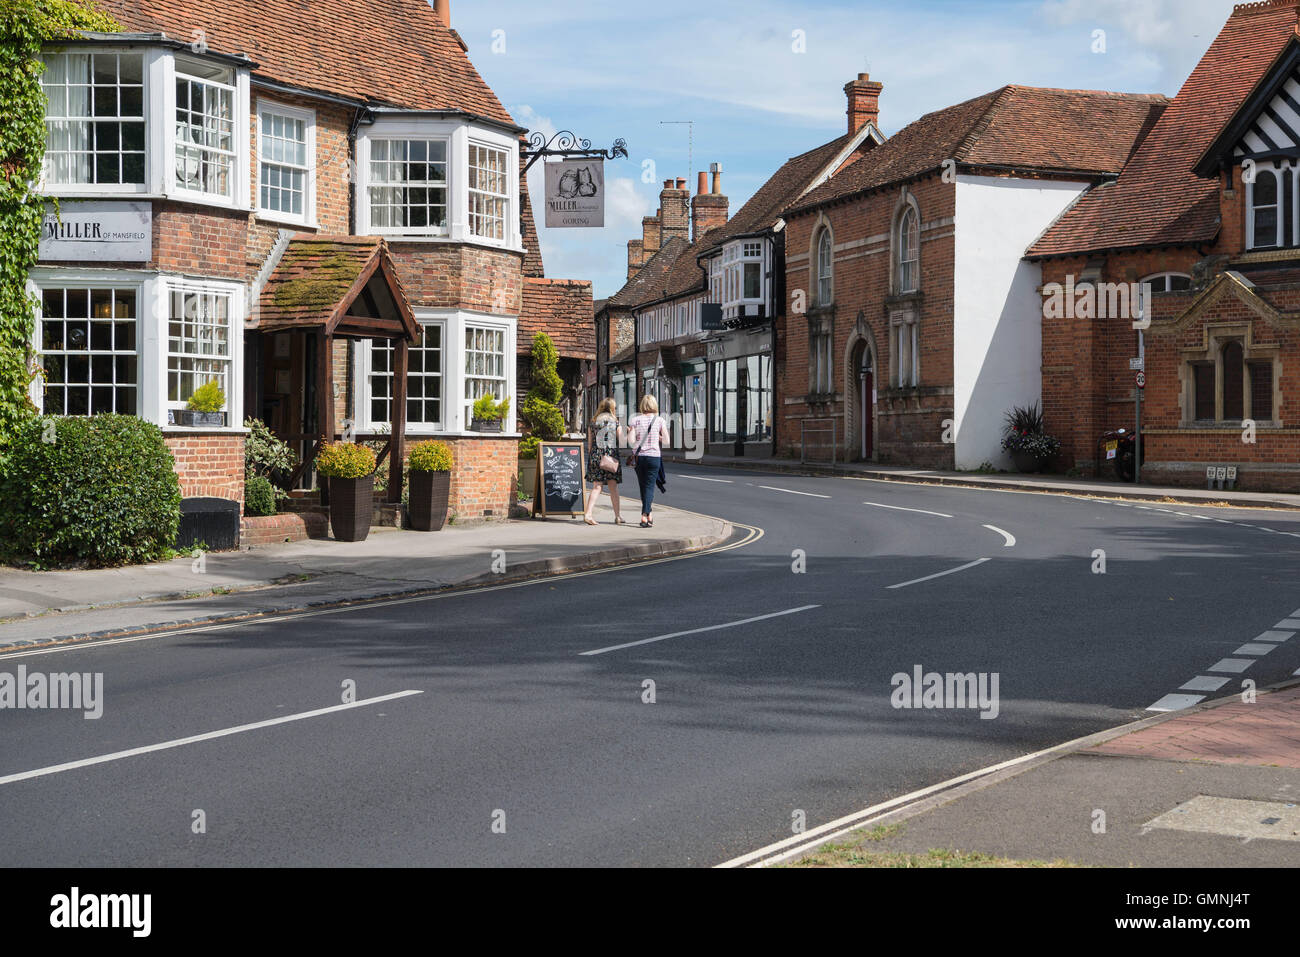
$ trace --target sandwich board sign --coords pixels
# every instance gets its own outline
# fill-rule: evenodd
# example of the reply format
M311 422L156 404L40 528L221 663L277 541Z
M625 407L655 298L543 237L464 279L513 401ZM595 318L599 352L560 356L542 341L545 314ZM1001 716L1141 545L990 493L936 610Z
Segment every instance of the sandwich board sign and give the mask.
M533 497L533 514L544 518L553 515L579 517L585 514L585 485L584 481L585 445L580 441L565 442L543 442L539 444L535 485Z

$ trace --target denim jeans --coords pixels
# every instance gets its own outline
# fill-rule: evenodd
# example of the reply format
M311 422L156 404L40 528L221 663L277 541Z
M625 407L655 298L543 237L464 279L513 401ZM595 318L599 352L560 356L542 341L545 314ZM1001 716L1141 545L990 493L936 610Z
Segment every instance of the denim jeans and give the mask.
M656 482L659 474L661 459L657 456L646 456L642 455L637 457L635 469L639 486L642 504L642 515L651 515Z

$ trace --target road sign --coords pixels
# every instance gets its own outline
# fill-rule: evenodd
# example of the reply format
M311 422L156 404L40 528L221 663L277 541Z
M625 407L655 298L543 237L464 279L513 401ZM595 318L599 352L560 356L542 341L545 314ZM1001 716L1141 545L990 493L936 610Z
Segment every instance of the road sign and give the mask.
M1133 371L1140 371L1144 370L1144 357L1135 357L1130 359L1130 369Z
M1140 371L1137 374L1136 379L1137 387L1141 389L1145 388L1146 382L1146 377L1144 372Z

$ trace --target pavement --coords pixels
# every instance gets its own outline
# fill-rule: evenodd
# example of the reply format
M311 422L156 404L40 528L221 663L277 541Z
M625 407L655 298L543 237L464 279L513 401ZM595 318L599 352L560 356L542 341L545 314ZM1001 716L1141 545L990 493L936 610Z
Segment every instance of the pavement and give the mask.
M1082 865L1113 867L1295 867L1300 861L1300 681L1290 681L1253 698L1235 696L1089 737L1031 761L869 819L866 829L835 836L836 852L802 846L783 850L781 863L832 863L850 847L871 853L925 854L935 849L985 854L1021 861L1066 861Z
M0 651L12 647L116 635L123 632L286 611L335 602L357 601L552 575L706 549L727 540L733 529L723 520L662 506L656 508L654 529L641 529L635 524L616 526L607 498L597 504L597 527L569 518L529 519L463 526L450 525L433 534L375 526L365 541L352 543L323 539L254 547L126 568L37 571L0 567Z
M1079 478L1048 474L1027 475L1014 473L986 474L877 465L873 463L803 463L790 459L705 455L699 458L689 458L682 452L666 453L668 461L682 464L805 475L836 475L884 481L1047 493L1093 495L1101 497L1186 503L1191 504L1224 503L1257 508L1300 509L1300 494L1291 493L1161 486Z

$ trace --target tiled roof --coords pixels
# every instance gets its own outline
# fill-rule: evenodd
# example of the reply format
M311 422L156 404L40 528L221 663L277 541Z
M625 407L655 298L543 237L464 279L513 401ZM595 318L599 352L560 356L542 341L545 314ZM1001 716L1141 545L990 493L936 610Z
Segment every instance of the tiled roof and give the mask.
M1272 1L1238 6L1218 36L1145 141L1115 182L1086 193L1029 248L1028 255L1040 257L1127 248L1212 242L1221 227L1217 180L1196 177L1193 167L1297 32L1297 0Z
M791 214L828 202L853 196L935 171L949 159L966 168L1020 169L1047 172L1067 172L1094 177L1116 175L1169 101L1163 96L1022 87L1011 85L948 108L924 115L791 206Z
M396 273L388 261L387 248L383 239L376 237L301 236L291 240L260 294L257 328L270 331L279 328L328 326L347 310L374 268L384 267L396 298L404 305L405 301Z
M174 39L189 43L198 29L204 31L204 41L214 53L244 53L256 62L255 75L304 89L330 93L365 102L417 110L459 110L510 124L514 122L469 60L456 35L439 21L426 0L126 0L98 0L98 5L130 32L163 32Z
M521 229L525 255L523 266L523 275L530 277L543 277L545 273L539 238L524 168L528 160L523 154L524 143L521 139L520 171Z
M608 299L609 306L632 307L661 298L665 295L667 278L673 267L686 251L691 248L691 243L675 235L665 243L618 292Z
M732 237L757 233L775 226L786 207L796 202L817 176L850 142L852 134L845 135L786 161L723 226L708 232L700 241L698 255L702 255Z
M536 333L545 332L552 338L561 357L594 360L596 356L595 328L593 320L592 285L590 281L526 277L523 289L523 306L518 325L518 353L530 354L532 340Z

